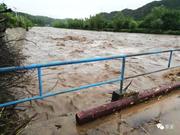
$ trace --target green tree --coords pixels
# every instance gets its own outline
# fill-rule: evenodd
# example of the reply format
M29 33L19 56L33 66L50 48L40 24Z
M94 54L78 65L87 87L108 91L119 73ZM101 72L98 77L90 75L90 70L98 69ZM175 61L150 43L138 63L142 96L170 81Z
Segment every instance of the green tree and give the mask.
M53 21L51 25L54 27L59 28L67 28L67 22L63 20L57 20Z
M103 15L97 14L96 16L90 17L89 21L89 25L90 29L101 30L103 30L105 27L106 29L107 21Z
M7 26L10 27L22 27L28 29L28 27L32 27L33 25L34 24L30 21L32 20L30 20L24 16L18 15L16 13L12 12L8 13L5 13L4 15L7 19ZM0 11L6 10L7 8L7 6L3 3L1 4L0 5Z
M148 14L144 19L140 25L140 27L144 28L157 29L158 27L160 30L163 24L162 20L161 19L162 15L166 12L167 12L167 9L162 6L158 7L156 7L152 9L151 13ZM157 23L157 27L156 25Z
M125 17L122 13L118 13L113 19L113 24L114 30L118 31L118 30L122 29L124 25Z
M156 29L160 30L158 29L167 30L179 30L180 28L180 11L175 10L171 10L166 8L162 6L158 7L157 7L153 9L151 13L147 15L140 25L140 27L145 28L151 29L155 29L156 31Z
M163 23L162 28L165 30L180 30L180 12L178 11L173 11L169 10L169 11L162 15L161 20L162 18Z
M129 29L136 29L138 27L138 23L134 20L131 20L129 24Z
M126 29L133 29L137 28L138 25L136 21L130 17L125 16L121 13L119 13L114 17L113 22L114 30L119 31L117 30Z
M83 29L84 25L84 20L80 19L69 19L67 20L68 28L79 29Z
M7 9L7 8L6 4L2 3L0 3L0 11L3 11Z

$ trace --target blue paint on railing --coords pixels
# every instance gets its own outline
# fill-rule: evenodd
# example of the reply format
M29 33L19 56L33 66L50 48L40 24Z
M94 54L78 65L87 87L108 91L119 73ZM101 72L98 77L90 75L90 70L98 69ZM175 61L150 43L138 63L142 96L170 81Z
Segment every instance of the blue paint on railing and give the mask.
M39 96L42 96L43 94L42 81L42 72L41 68L38 68L38 74L39 88Z
M114 56L108 57L98 57L94 58L77 60L67 61L53 62L45 64L34 64L26 66L8 67L6 67L0 68L0 73L14 72L18 70L28 70L37 69L38 73L39 92L39 94L40 95L29 98L26 98L14 101L12 101L0 104L0 107L3 107L16 104L34 100L42 99L44 98L66 93L73 92L89 88L103 85L107 84L111 84L116 82L120 82L120 93L124 92L123 91L123 81L127 79L134 78L136 77L145 75L162 71L172 68L175 68L173 67L171 67L171 63L173 54L173 52L178 51L180 51L180 49L170 49L172 50L158 51L144 53L125 55ZM43 93L42 74L42 68L47 67L58 66L67 65L78 64L94 62L109 60L117 60L115 59L119 60L119 58L122 62L121 70L120 72L121 74L119 78L114 79L101 82L93 83L95 84L90 84L78 87L62 90L51 92ZM157 70L152 72L141 74L133 76L127 77L124 76L125 72L125 67L126 59L130 57L142 56L147 55L160 54L162 53L170 53L170 55L168 61L168 68L160 69L162 70ZM179 66L175 66L178 67L180 66L180 65Z

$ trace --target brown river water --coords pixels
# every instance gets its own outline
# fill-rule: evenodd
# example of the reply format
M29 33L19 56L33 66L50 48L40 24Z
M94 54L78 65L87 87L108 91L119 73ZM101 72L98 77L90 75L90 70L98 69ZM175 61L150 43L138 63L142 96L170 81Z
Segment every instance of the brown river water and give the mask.
M36 113L39 115L24 129L23 134L34 135L104 135L121 135L132 134L136 135L145 134L149 135L150 134L165 135L172 134L176 135L180 134L180 118L178 115L180 111L180 93L176 92L149 102L135 106L82 126L76 125L75 114L80 111L94 107L111 101L111 92L120 88L118 83L88 89L83 91L59 95L42 100L29 102L17 105L20 106L26 107L25 111L20 113L21 117L31 116ZM124 54L133 54L141 52L145 52L180 48L180 36L127 33L99 32L92 31L74 30L59 29L47 27L34 27L26 33L26 39L21 46L23 54L27 56L27 59L24 65L57 61L75 60L84 58L103 57ZM55 90L75 87L119 77L120 75L121 60L114 60L110 61L106 61L91 63L45 68L43 70L43 87L44 93ZM130 58L126 59L126 68L125 75L126 77L156 70L167 67L168 63L169 53L160 54ZM166 71L132 79L132 83L127 91L138 91L174 81L180 81L180 68ZM37 71L32 72L32 79L28 87L28 93L22 96L27 97L38 94ZM180 65L180 52L173 53L172 66L176 66ZM20 30L10 29L6 33L13 33L9 38L19 37L20 33L17 32ZM163 130L157 128L157 123L161 123L166 128ZM131 80L127 80L124 85L126 86ZM33 43L28 41L33 41Z

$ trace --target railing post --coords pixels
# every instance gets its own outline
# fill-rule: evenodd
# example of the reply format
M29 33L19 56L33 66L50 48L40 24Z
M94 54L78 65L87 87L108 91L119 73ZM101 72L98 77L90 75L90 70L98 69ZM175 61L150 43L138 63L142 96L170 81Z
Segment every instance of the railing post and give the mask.
M125 55L122 59L121 73L121 77L120 86L120 94L124 93L123 92L123 84L124 80L125 66L126 59Z
M42 72L41 68L38 68L38 75L39 89L39 96L42 96L43 95L42 82Z
M171 63L173 51L171 49L170 54L168 64L168 68L172 67L171 66Z

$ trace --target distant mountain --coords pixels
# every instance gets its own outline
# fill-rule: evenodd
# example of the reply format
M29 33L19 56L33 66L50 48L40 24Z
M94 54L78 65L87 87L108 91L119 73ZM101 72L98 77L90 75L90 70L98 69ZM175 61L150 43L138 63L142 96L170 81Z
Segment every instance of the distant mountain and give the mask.
M110 13L99 13L104 16L108 19L112 19L117 13L121 12L126 16L128 16L133 17L133 18L138 20L143 18L144 17L149 13L150 13L153 8L156 7L163 6L170 9L175 9L180 10L180 0L164 0L160 1L154 1L143 6L139 8L134 10L130 9L125 9L121 11L114 11Z
M114 11L110 13L100 13L98 14L102 15L109 20L113 19L113 17L117 15L117 14L121 12L122 13L126 16L128 16L134 18L135 20L139 20L144 18L147 14L149 14L154 7L164 6L165 7L171 9L175 9L180 10L180 0L162 0L160 1L154 1L143 6L139 8L134 10L130 9L125 9L121 11ZM54 22L56 20L66 21L68 19L54 19L49 17L41 16L36 16L24 13L19 12L18 14L19 14L26 17L33 22L33 24L40 26L51 26L52 22Z
M129 16L130 16L136 19L140 19L147 15L150 11L151 13L151 10L155 7L163 6L170 9L175 9L179 10L180 8L180 0L163 0L161 1L155 1L147 4L142 7L139 8L135 10L127 9L125 9L121 11L124 15Z

